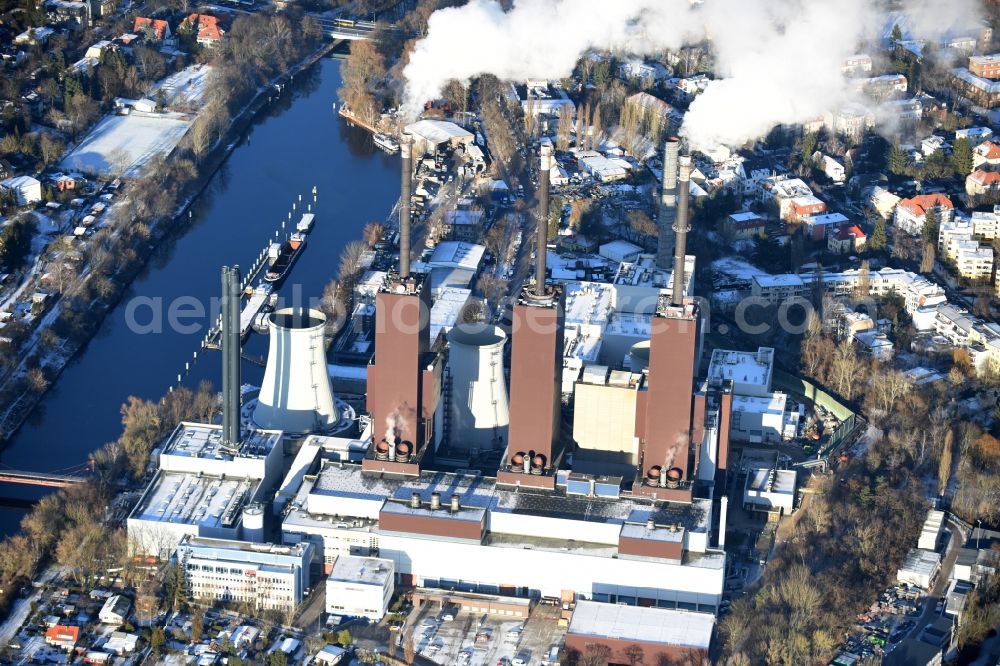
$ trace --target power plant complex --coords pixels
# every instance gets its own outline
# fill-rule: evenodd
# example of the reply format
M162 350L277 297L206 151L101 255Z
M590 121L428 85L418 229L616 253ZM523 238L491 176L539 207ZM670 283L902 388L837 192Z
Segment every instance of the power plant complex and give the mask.
M449 323L431 338L442 281L411 254L412 137L405 134L399 146L402 158L398 267L371 280L370 300L357 311L374 337L365 379L365 416L353 432L334 433L331 428L344 420L331 383L322 312L285 308L269 315L270 346L263 382L254 407L241 420L238 270L223 270L223 425L182 424L160 451L157 474L128 521L147 554L171 553L181 544L187 563L208 550L219 559L281 567L298 590L303 557L329 576L327 607L351 615L340 595L346 573L363 571L374 604L383 606L394 586L414 588L427 598L448 593L471 607L485 594L514 614L523 602L549 597L587 604L596 619L602 604L624 604L657 614L657 621L692 627L656 650L677 655L707 651L724 591L726 490L733 383L722 375L699 378L703 341L702 312L689 291L694 258L687 256L691 162L675 139L666 142L657 250L646 273L659 276L653 283L627 277L625 264L612 284L550 280L546 253L552 145L540 145L534 276L512 299L509 332L491 323ZM245 545L279 534L284 548Z

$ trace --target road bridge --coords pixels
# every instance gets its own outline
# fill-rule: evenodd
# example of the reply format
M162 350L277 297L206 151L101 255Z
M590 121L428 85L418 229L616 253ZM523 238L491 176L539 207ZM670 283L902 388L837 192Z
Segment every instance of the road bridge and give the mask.
M0 483L9 483L49 487L66 487L83 483L88 479L84 476L73 474L64 474L37 472L18 470L0 469Z
M315 19L324 33L333 40L344 40L349 41L370 39L376 28L376 23L371 21L347 19L343 18L333 18L312 13L311 17ZM394 24L384 24L379 24L384 30L397 31L401 29Z

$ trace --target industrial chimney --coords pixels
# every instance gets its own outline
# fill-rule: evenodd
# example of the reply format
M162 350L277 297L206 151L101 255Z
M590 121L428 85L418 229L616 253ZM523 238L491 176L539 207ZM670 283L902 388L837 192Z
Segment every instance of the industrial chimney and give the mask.
M450 383L451 387L449 437L451 448L458 449L489 451L501 448L508 437L509 412L503 357L507 337L501 328L481 323L462 323L448 331Z
M410 231L412 171L412 135L408 132L403 132L400 144L401 162L401 188L399 222L399 250L400 254L399 267L399 274L402 279L408 278L410 274L410 256L411 248Z
M299 308L285 308L270 314L270 340L267 364L258 402L253 415L254 422L261 428L282 430L286 433L301 433L325 429L337 423L339 419L330 383L324 341L325 315L316 310Z
M675 137L671 137L665 142L660 206L658 217L658 234L657 255L656 262L659 269L669 270L675 242L673 230L677 211L677 191L678 161L680 146L680 141Z
M230 267L223 266L221 275L222 297L222 310L220 339L223 362L222 375L223 411L223 427L222 438L224 446L238 446L241 439L240 412L240 372L241 350L240 327L240 275L238 266Z
M546 142L540 145L540 162L538 208L536 219L536 279L535 292L540 297L544 297L546 293L546 254L548 229L549 207L550 173L553 161L553 150L550 143Z
M678 184L679 192L676 218L673 227L676 235L675 244L672 299L672 305L682 305L685 291L685 281L686 237L690 229L689 220L689 201L691 166L691 157L686 155L679 158Z

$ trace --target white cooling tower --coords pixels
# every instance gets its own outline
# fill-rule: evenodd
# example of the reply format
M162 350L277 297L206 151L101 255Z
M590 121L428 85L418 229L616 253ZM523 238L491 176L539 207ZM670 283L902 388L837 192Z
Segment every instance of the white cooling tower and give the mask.
M505 448L507 439L509 419L507 390L503 368L503 349L507 337L500 328L482 323L458 324L448 332L450 380L451 384L449 438L451 447L457 449L485 451Z
M285 308L270 314L270 341L268 357L263 383L253 417L254 422L259 428L281 430L287 433L302 433L325 429L339 420L329 379L324 340L325 315L316 310L297 308Z

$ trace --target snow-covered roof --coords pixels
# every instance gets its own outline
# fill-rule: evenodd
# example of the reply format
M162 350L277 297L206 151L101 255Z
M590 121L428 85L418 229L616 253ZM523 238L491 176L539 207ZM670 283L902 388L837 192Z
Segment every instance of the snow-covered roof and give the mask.
M436 120L424 119L406 126L405 130L434 144L438 144L450 141L454 139L464 140L473 138L473 134L453 122Z
M707 650L714 631L715 619L712 614L689 611L613 604L583 600L578 602L572 616L569 629L570 634L686 647Z

